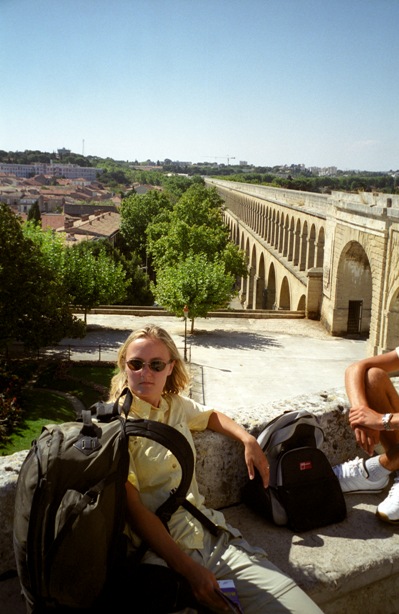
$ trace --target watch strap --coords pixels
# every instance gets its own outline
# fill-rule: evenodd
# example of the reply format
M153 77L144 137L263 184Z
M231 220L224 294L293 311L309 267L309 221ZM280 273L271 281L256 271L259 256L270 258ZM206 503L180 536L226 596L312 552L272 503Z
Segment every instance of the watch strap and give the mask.
M393 429L390 422L393 416L393 414L391 413L387 413L382 416L382 422L383 426L386 431L390 431L393 430Z

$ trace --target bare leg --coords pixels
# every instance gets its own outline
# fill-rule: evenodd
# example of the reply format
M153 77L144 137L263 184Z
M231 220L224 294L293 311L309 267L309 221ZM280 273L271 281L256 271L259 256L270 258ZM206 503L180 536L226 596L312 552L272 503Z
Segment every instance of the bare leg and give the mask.
M373 368L368 370L365 383L368 402L370 407L381 414L390 413L399 413L399 396L388 374L380 368ZM380 457L380 462L382 466L391 471L399 470L399 430L393 431L381 431L380 436L380 440L385 452Z

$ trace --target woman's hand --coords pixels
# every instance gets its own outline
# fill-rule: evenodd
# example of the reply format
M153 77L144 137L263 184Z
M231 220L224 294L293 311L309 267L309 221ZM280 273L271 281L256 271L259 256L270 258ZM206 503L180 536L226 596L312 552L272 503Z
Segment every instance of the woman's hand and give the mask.
M194 596L197 601L206 606L215 612L223 612L228 611L228 607L216 591L219 587L216 578L213 573L201 565L190 559L190 560L183 574L189 583Z
M255 477L255 468L259 471L263 484L264 488L267 488L269 483L269 464L265 454L255 437L249 435L244 442L244 456L248 471L249 478L252 479Z
M255 474L255 468L259 471L264 487L267 488L269 481L269 463L263 451L254 436L250 434L241 426L221 412L214 411L209 418L208 427L212 430L221 433L241 442L244 446L244 456L248 471L249 478L254 480Z

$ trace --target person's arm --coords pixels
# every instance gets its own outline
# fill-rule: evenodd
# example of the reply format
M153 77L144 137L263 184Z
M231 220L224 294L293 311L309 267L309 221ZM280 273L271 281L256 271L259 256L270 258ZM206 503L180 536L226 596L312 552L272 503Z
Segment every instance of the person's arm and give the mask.
M376 411L379 408L370 408L366 393L366 375L369 369L374 368L379 368L388 373L399 370L399 358L396 351L392 351L387 353L364 359L349 366L345 373L345 384L347 393L350 403L349 421L352 428L355 432L356 439L361 446L371 455L374 451L374 447L379 440L380 436L380 431L384 428L382 422L382 416L380 412ZM393 429L399 416L395 416L395 420L392 425Z
M373 409L362 406L357 408L351 408L350 412L349 421L350 424L353 429L359 428L364 429L368 429L376 431L385 431L385 427L383 421L383 414L375 411ZM392 430L399 430L399 413L392 413L392 417L389 422L390 428Z
M265 488L269 485L269 464L265 454L254 436L249 433L242 427L233 420L221 412L215 411L210 416L208 424L209 429L227 436L241 442L244 446L244 455L250 480L255 477L255 467L259 472Z
M143 505L138 491L130 482L126 482L128 520L131 527L149 546L155 552L175 571L185 577L189 583L196 599L200 602L217 611L225 611L226 607L223 601L217 593L218 583L213 573L190 558L175 542L161 521L156 515Z
M364 359L352 364L346 369L345 376L345 384L347 393L351 406L356 407L368 405L365 387L365 377L368 370L374 367L378 367L387 373L391 373L399 370L399 357L395 350L384 354Z

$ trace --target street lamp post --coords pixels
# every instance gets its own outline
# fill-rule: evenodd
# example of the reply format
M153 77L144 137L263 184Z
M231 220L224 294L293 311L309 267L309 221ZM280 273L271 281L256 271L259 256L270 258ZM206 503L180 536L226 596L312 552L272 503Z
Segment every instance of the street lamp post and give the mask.
M183 307L183 311L185 323L184 345L184 361L187 362L187 323L189 311L187 304Z

